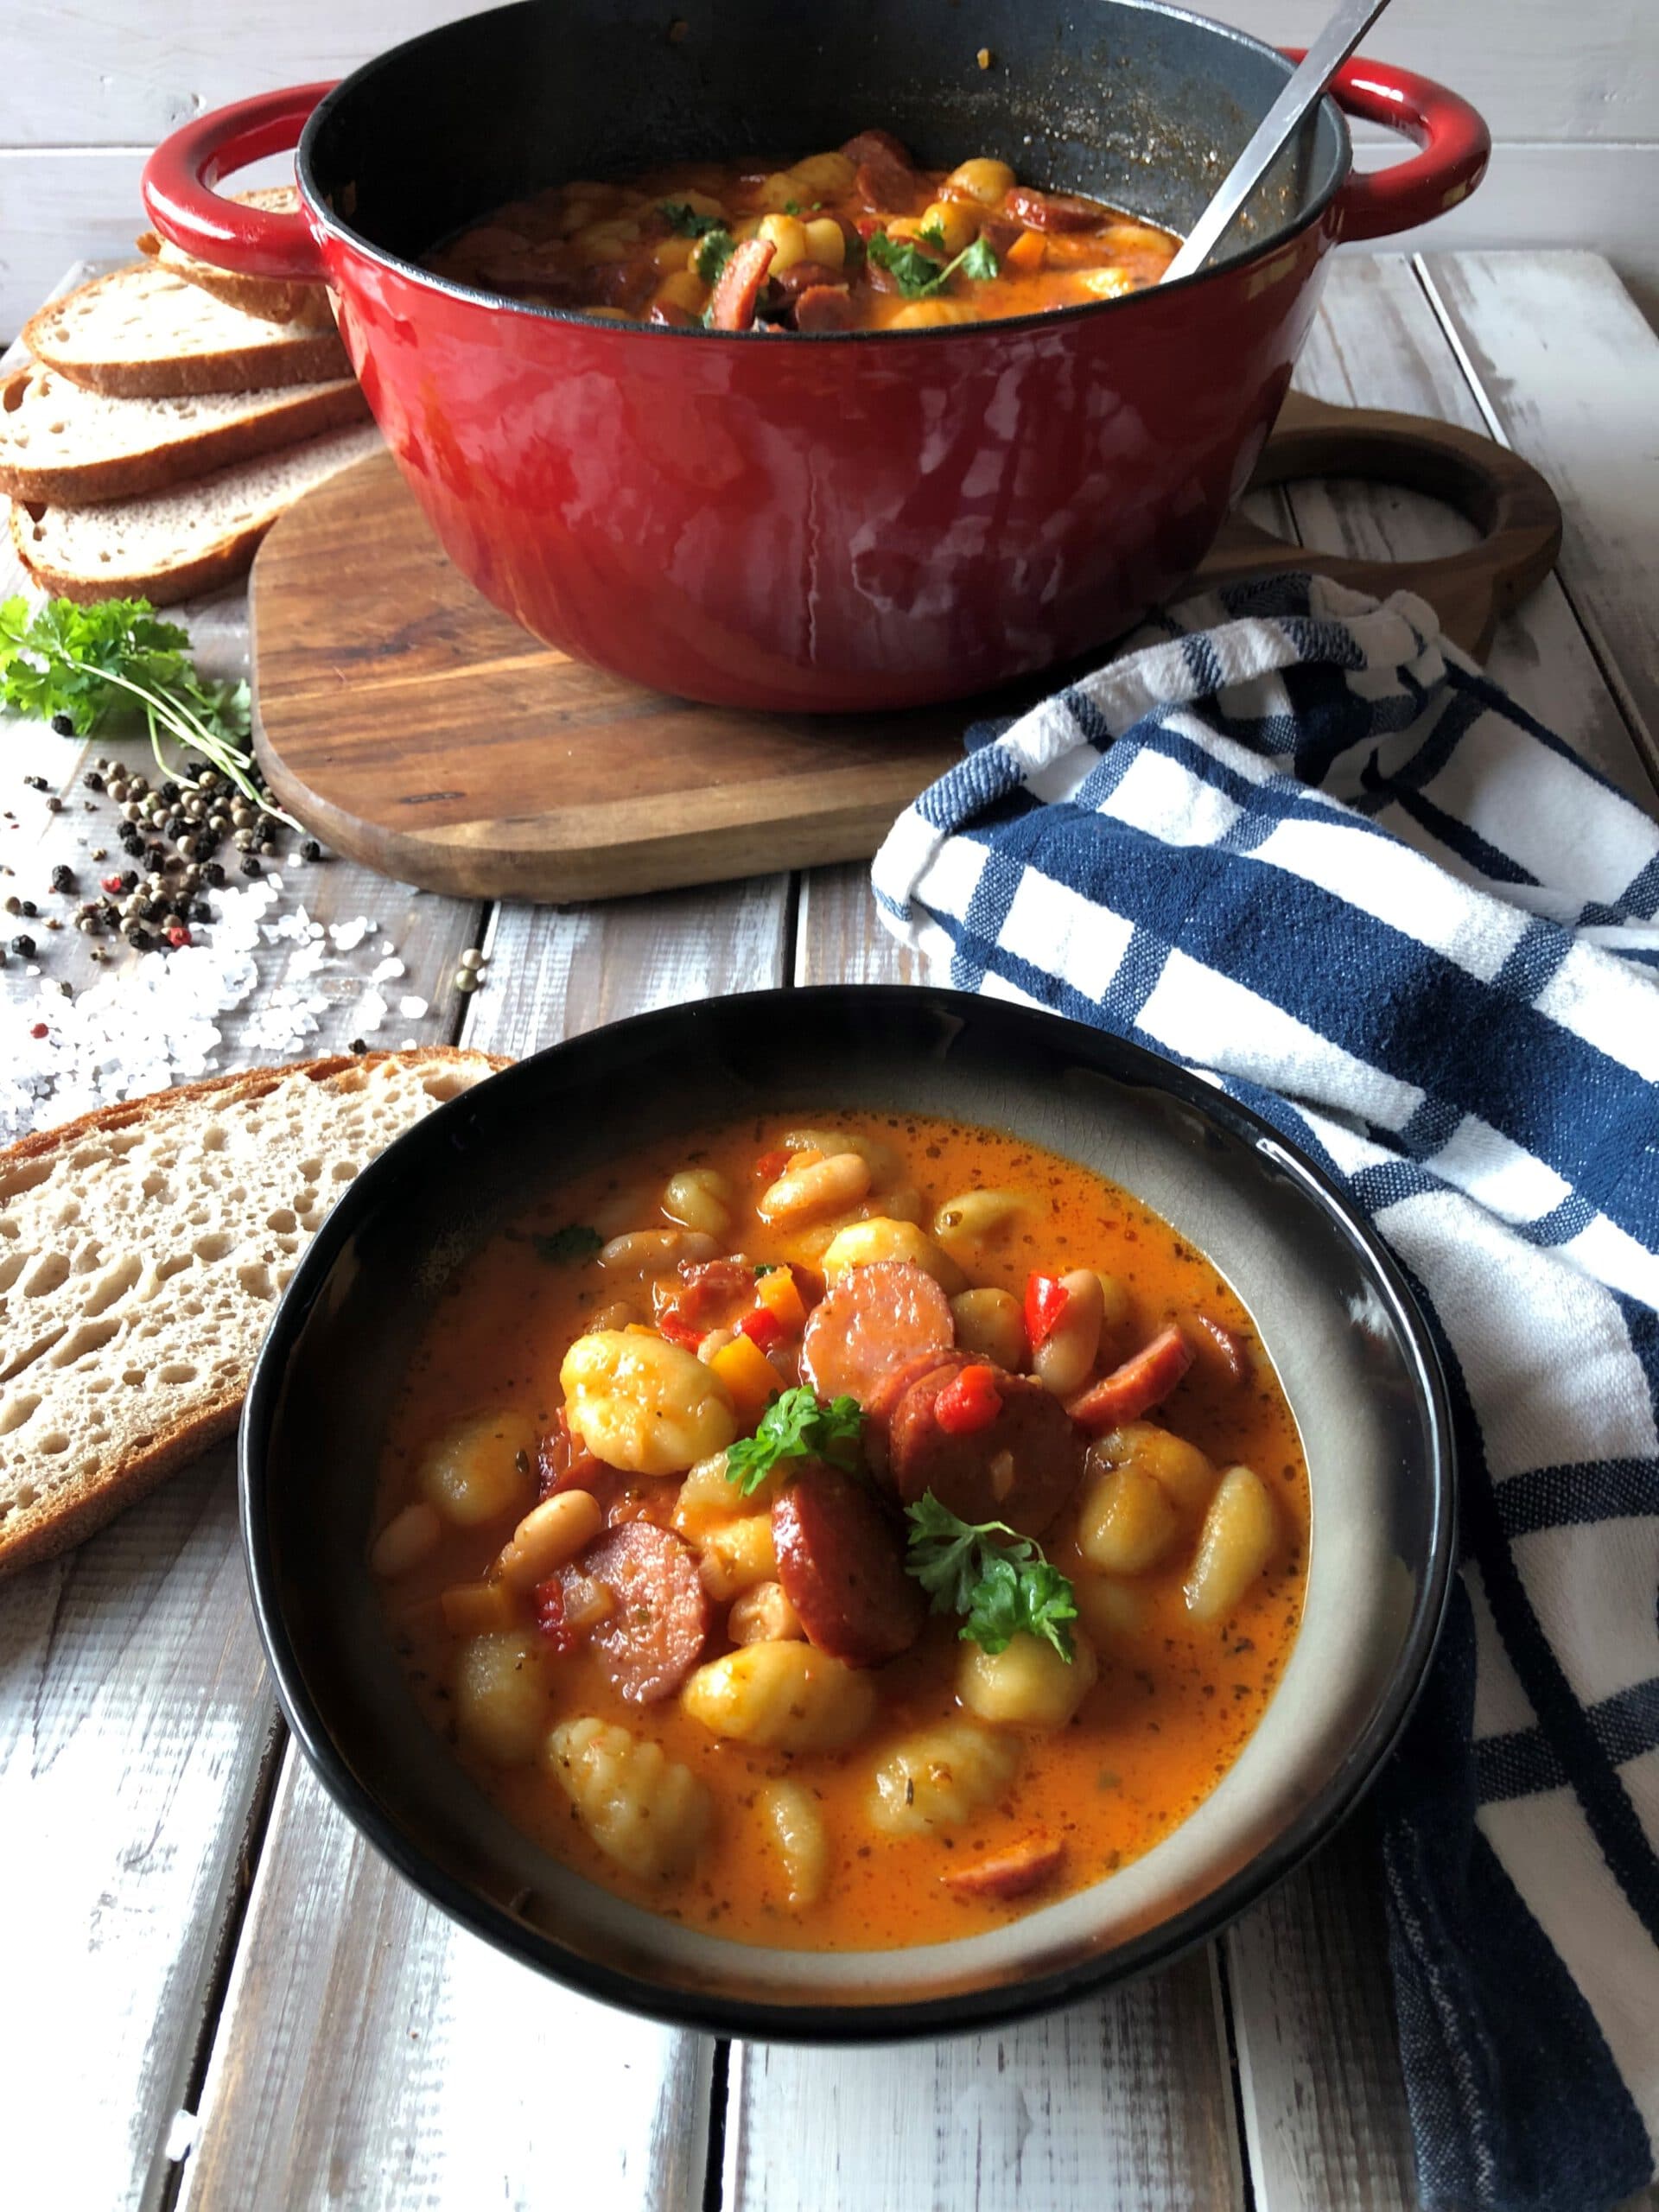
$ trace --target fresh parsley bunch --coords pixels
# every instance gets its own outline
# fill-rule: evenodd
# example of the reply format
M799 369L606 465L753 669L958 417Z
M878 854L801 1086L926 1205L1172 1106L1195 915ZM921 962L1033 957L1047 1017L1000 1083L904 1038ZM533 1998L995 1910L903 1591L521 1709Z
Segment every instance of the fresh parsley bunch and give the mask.
M893 275L903 296L912 300L938 294L957 271L975 280L988 281L997 276L999 266L994 249L984 237L977 238L953 258L942 264L917 243L907 239L894 239L885 232L875 232L867 242L867 257L878 267ZM921 238L943 248L943 235L936 229L924 229Z
M856 1401L848 1395L822 1404L810 1387L804 1385L781 1394L765 1412L753 1437L738 1440L727 1449L726 1479L740 1484L743 1496L752 1495L782 1459L814 1456L847 1470L856 1465L863 1416Z
M113 599L83 607L62 597L49 601L32 613L22 596L0 603L0 705L19 715L52 722L61 734L86 738L112 717L138 712L143 719L158 766L170 773L162 747L168 741L198 753L263 811L277 812L256 780L250 744L250 702L247 684L204 682L189 658L188 632L159 619L147 599Z
M1023 1632L1046 1641L1068 1664L1075 1658L1069 1623L1077 1616L1072 1584L1046 1560L1037 1544L1000 1522L968 1524L928 1491L906 1510L910 1529L906 1570L931 1594L933 1611L957 1614L963 1619L959 1636L994 1655L1005 1649L1015 1634Z

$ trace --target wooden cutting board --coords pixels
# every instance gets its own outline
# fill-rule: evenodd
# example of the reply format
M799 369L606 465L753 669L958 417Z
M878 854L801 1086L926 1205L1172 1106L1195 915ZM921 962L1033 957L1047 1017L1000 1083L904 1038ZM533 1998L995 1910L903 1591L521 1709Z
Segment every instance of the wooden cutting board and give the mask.
M562 903L870 856L901 808L961 754L962 733L978 713L1016 707L1061 680L1054 671L995 699L890 715L822 717L765 715L703 706L645 690L542 645L482 599L445 557L390 457L380 454L319 486L276 524L257 557L251 588L256 749L273 792L332 847L392 877L443 893ZM1313 569L1372 593L1407 587L1431 601L1454 640L1482 655L1500 615L1548 574L1560 542L1560 510L1541 477L1503 448L1467 431L1421 417L1337 408L1292 394L1252 480L1256 486L1315 476L1361 477L1404 485L1450 501L1485 533L1467 551L1433 561L1389 565L1306 550L1234 517L1194 579L1195 588L1290 568Z

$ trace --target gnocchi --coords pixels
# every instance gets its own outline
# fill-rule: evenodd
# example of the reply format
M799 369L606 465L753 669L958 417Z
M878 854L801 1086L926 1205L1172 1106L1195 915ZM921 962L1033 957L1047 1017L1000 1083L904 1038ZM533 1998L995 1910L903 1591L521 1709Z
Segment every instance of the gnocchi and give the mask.
M1171 1548L1179 1532L1179 1516L1158 1480L1140 1465L1132 1463L1104 1471L1088 1486L1079 1510L1077 1544L1087 1562L1104 1573L1134 1576L1154 1566Z
M681 1694L685 1710L715 1735L760 1747L800 1753L843 1750L868 1730L875 1713L875 1689L869 1677L804 1643L789 1642L753 1643L700 1668Z
M1236 1465L1223 1475L1205 1520L1194 1562L1184 1589L1188 1611L1198 1621L1214 1622L1226 1618L1265 1567L1273 1554L1278 1534L1272 1501L1262 1479L1247 1465Z
M544 1650L538 1638L524 1630L510 1627L476 1636L461 1649L454 1686L456 1724L462 1736L492 1764L502 1768L529 1764L536 1757L550 1718L550 1688Z
M997 1288L976 1288L961 1293L950 1301L957 1345L964 1351L976 1353L1015 1373L1026 1365L1027 1350L1026 1330L1020 1301L1011 1293Z
M759 1806L782 1865L786 1901L796 1910L817 1903L824 1891L829 1869L829 1841L817 1802L804 1786L782 1779L765 1785L760 1793Z
M1009 1789L1022 1757L1016 1739L958 1720L904 1738L875 1769L868 1808L872 1826L892 1836L915 1835L962 1824Z
M531 1471L539 1440L535 1425L525 1414L505 1410L475 1414L448 1429L429 1447L422 1460L416 1478L424 1499L441 1518L457 1527L469 1528L523 1512L533 1497Z
M990 1652L971 1644L965 1647L958 1664L957 1689L963 1704L980 1719L996 1726L1053 1730L1065 1726L1073 1717L1098 1676L1098 1662L1087 1638L1072 1631L1073 1657L1068 1662L1050 1643L1023 1632L1016 1633L1001 1652Z
M640 1880L658 1881L684 1870L696 1858L711 1824L713 1807L709 1791L683 1765L669 1760L657 1742L635 1737L626 1727L588 1715L559 1725L547 1738L544 1753L553 1777L567 1794L584 1829L605 1854Z
M1151 1422L1135 1422L1103 1434L1090 1448L1090 1466L1107 1469L1132 1465L1154 1478L1182 1514L1196 1518L1207 1507L1218 1479L1215 1465L1198 1446Z
M712 1370L684 1348L646 1332L593 1332L578 1338L567 1353L559 1373L568 1423L598 1459L626 1471L657 1476L683 1472L734 1442L739 1430L729 1393Z
M931 1276L950 1296L967 1289L967 1279L957 1263L914 1224L886 1217L878 1217L844 1227L837 1233L823 1255L823 1270L830 1281L849 1269L888 1261L908 1262Z

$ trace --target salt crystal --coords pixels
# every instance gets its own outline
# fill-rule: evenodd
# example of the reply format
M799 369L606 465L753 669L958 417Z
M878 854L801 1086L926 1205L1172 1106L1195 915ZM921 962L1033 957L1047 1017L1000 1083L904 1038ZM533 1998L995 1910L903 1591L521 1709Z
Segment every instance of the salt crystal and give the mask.
M346 952L354 950L370 932L373 925L369 918L360 915L352 921L329 925L329 935L340 950Z
M359 1027L365 1032L379 1029L390 1010L387 1001L378 991L371 989L365 992L359 1003L356 1017Z
M413 1037L407 1037L401 1040L398 1049L404 1051L411 1051L417 1048L417 1040Z
M398 1010L405 1018L418 1019L424 1016L429 1008L427 999L414 995L405 995L398 1001Z
M382 960L371 975L369 979L372 984L378 984L391 979L403 976L407 971L405 964L397 958L387 958Z

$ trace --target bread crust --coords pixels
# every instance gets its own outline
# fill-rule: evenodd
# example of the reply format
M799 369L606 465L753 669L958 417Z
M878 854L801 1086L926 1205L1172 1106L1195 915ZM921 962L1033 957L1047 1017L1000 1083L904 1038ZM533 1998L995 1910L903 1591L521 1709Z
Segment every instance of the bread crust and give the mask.
M84 463L14 464L0 459L0 492L16 501L73 507L168 490L220 468L250 461L369 416L367 401L354 379L340 379L295 401L142 450ZM34 372L27 365L0 381L0 415L13 411L8 396L25 384Z
M353 373L343 344L333 327L290 335L250 316L245 342L213 351L132 360L113 358L89 361L60 346L54 334L63 316L86 294L108 288L137 271L148 280L156 264L142 262L95 278L41 308L24 326L21 340L26 352L73 382L106 396L136 397L188 397L277 388L346 378ZM179 274L168 264L170 277Z
M304 325L321 331L333 327L333 315L327 287L320 283L255 277L214 267L171 246L153 232L145 232L135 241L141 253L227 305L258 320L281 325Z
M16 501L11 507L10 532L14 554L36 584L77 604L91 604L112 597L140 593L157 607L173 604L218 588L248 571L263 537L278 518L274 515L248 525L231 538L216 541L191 561L161 570L112 571L98 579L57 569L27 543L28 509Z
M235 1431L247 1383L245 1375L235 1387L218 1393L161 1429L139 1452L118 1455L71 1495L41 1499L38 1509L15 1508L0 1526L0 1580L80 1543L175 1471ZM368 1070L391 1062L415 1069L460 1063L499 1073L512 1059L456 1046L435 1046L412 1051L341 1054L237 1071L95 1109L69 1122L32 1133L0 1150L0 1173L71 1147L92 1135L106 1136L207 1102L231 1105L256 1098L295 1076L321 1084L349 1070Z

